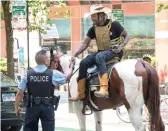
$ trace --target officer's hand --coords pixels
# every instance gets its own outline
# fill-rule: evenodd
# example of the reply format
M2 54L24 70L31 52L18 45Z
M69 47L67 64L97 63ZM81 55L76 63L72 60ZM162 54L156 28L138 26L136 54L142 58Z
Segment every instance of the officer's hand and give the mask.
M15 107L15 110L16 116L20 116L21 108L19 107Z

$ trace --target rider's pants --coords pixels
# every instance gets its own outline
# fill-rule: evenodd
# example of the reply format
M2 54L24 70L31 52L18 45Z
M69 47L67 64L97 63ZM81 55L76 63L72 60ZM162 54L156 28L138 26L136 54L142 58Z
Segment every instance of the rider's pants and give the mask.
M85 78L86 78L87 73L87 69L92 66L95 65L97 66L99 71L99 75L101 76L105 73L107 72L106 62L107 62L113 58L116 57L122 58L123 52L122 50L119 54L118 52L118 54L114 53L110 50L104 50L106 51L101 51L93 53L89 55L80 62L79 71L79 75L78 80Z

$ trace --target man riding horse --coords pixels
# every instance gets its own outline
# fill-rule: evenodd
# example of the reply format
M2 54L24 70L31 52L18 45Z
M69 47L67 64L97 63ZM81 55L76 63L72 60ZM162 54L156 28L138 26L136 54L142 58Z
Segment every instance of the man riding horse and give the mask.
M92 39L96 39L96 43L98 48L98 52L93 53L88 56L81 61L80 63L78 80L78 95L74 98L70 98L70 100L75 100L73 101L82 100L85 98L85 87L87 71L88 67L90 67L94 65L97 65L99 72L100 90L95 92L95 95L99 97L108 97L109 93L108 92L108 75L107 71L106 62L107 62L113 58L116 57L122 58L123 52L122 50L128 42L129 40L128 34L120 24L119 22L115 21L112 22L110 19L107 19L107 13L111 13L111 9L106 8L101 5L92 5L90 9L90 14L93 25L89 30L83 44L81 46L77 51L72 58L72 60L84 51L85 51L91 42Z

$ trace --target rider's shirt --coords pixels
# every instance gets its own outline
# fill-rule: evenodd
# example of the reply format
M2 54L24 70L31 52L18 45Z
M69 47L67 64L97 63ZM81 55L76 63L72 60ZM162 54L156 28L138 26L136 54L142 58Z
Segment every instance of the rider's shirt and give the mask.
M58 86L58 84L65 84L66 82L66 75L56 70L53 70L52 79L52 83L54 86ZM26 72L20 83L18 87L19 89L24 90L27 88L27 82L28 82L27 78L27 74ZM34 68L33 69L34 71L40 73L42 73L46 71L47 69L48 68L44 65L38 65ZM47 80L46 76L45 78L41 78L41 80ZM36 80L36 78L32 79L35 80Z
M87 34L88 37L92 39L96 39L96 43L98 47L99 50L106 50L110 48L114 45L120 44L122 43L122 39L120 39L120 37L121 33L125 30L124 29L119 22L115 21L112 22L111 20L107 19L107 20L104 26L97 26L93 25L89 30Z

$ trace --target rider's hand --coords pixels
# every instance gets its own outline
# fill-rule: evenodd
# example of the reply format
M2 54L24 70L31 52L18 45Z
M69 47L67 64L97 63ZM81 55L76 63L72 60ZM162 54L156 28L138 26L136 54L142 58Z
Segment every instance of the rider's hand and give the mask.
M71 62L75 63L75 57L73 55L71 58Z
M71 57L70 64L70 68L72 68L74 66L76 61L75 62L75 57Z
M123 46L121 45L117 46L114 46L112 49L112 50L114 53L118 53L122 50Z

